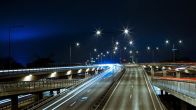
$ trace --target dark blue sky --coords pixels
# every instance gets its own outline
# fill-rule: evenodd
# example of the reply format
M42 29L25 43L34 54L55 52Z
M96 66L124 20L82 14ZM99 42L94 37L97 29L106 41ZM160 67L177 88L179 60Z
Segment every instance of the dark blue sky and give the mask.
M94 46L100 50L105 51L111 48L111 39L113 36L115 40L122 40L122 43L126 43L125 39L122 37L121 32L122 28L128 26L132 29L132 38L135 42L135 46L142 54L140 57L141 61L146 61L150 58L144 54L146 46L159 46L162 51L160 54L170 54L171 52L166 50L164 44L164 40L171 39L173 43L175 40L182 39L184 42L183 47L179 47L183 52L183 56L188 56L195 60L195 52L196 48L193 41L196 40L196 9L194 5L196 3L186 0L187 1L177 0L79 0L29 0L2 0L0 3L0 49L1 57L5 57L8 56L8 35L10 27L17 27L15 28L11 28L12 48L12 56L18 61L24 63L28 62L40 56L41 57L53 56L57 63L68 61L68 47L71 41L73 43L77 41L81 42L81 46L80 49L73 49L73 58L75 62L80 61L78 54L81 54L81 58L83 61L87 59ZM96 28L102 28L104 33L101 38L97 39L93 35ZM163 60L168 59L167 55L160 55Z

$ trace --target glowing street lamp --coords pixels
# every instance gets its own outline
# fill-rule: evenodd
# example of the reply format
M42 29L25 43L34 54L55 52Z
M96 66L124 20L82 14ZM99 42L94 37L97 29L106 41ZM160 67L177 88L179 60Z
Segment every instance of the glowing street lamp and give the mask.
M156 47L156 50L159 50L159 47Z
M118 45L119 45L119 42L117 40L115 44Z
M106 54L109 54L109 51L106 51Z
M95 35L97 36L101 36L102 34L101 30L96 30Z
M178 43L181 44L184 42L181 40L179 40Z
M175 44L174 42L172 46L173 58L173 62L175 62L176 56L175 50L176 51L177 50L175 46ZM182 44L184 42L182 40L178 40L177 42L178 44ZM165 43L168 44L169 44L169 40L166 40Z
M123 30L123 34L126 36L130 35L128 34L130 33L128 28L124 28Z
M124 50L128 49L126 48L128 47L124 47Z
M133 41L129 41L129 44L132 45L133 45Z
M76 44L76 47L79 47L80 45L80 43L78 41Z
M150 46L147 46L147 50L150 50L151 49Z
M69 55L70 59L70 66L72 62L72 46L71 48L72 44L70 44L69 47L69 51L70 57ZM77 41L75 44L76 47L79 47L80 45L79 41L78 43Z
M129 53L132 54L133 52L134 51L130 50Z
M97 52L97 49L95 47L94 52Z
M169 40L166 40L165 43L168 44L169 44Z
M117 45L114 49L115 51L118 50L118 49Z

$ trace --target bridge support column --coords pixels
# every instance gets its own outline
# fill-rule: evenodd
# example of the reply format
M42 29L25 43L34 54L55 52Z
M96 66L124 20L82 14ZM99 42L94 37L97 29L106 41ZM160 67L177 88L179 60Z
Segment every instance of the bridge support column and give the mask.
M177 71L176 74L176 78L180 78L181 77L181 73Z
M68 75L68 79L71 80L72 79L72 75Z
M60 93L60 89L59 89L56 90L58 95Z
M166 77L167 75L167 71L165 70L163 70L163 77Z
M53 96L54 94L52 90L50 90L50 96Z
M162 96L163 94L163 90L160 90L161 94Z
M151 76L153 79L154 75L154 71L153 67L149 68L152 70L150 70L151 72Z
M43 96L42 92L38 92L34 94L35 99L34 97L35 101L38 101L42 99L43 97Z
M85 72L85 78L87 78L89 73L87 72Z
M98 74L98 72L99 71L95 70L95 74Z
M181 100L180 102L181 108L180 106L181 109L179 110L188 110L187 107L187 106L186 102L185 102Z
M18 110L18 97L19 96L15 95L11 97L11 110Z

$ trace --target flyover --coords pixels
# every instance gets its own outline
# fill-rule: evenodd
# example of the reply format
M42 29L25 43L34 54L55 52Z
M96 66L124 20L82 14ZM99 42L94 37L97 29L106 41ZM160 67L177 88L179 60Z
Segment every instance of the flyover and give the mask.
M196 81L195 77L196 75L195 66L196 64L194 63L153 63L147 64L146 62L144 66L144 63L143 66L145 69L149 74L151 77L152 83L155 87L156 86L161 89L161 95L165 90L166 94L171 94L176 97L194 106L196 106Z

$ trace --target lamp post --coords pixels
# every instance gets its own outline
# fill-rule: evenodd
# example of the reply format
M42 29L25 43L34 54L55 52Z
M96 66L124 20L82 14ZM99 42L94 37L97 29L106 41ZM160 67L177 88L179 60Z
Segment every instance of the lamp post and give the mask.
M72 63L72 44L70 44L69 47L69 54L70 52L69 56L70 62L70 66ZM80 45L79 41L78 43L77 41L75 44L76 47L79 47Z
M152 57L150 58L152 58L152 62L154 62L155 59L154 59L156 51L158 52L159 51L159 47L152 48L149 46L146 47L146 48L148 52L152 53Z
M179 50L175 47L175 43L173 41L172 46L172 50L171 48L172 52L172 57L174 63L176 60L176 51ZM182 40L178 40L177 44L182 44L184 42ZM169 39L168 41L167 39L165 42L166 45L169 45L170 43Z

